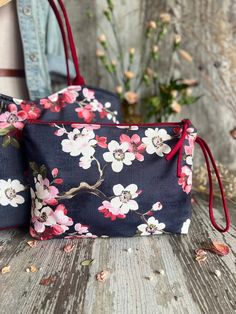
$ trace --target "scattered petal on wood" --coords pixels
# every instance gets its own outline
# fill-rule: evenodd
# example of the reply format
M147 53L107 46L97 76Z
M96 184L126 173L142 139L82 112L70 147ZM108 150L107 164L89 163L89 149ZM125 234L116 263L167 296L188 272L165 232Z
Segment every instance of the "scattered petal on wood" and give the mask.
M30 240L32 241L28 241L27 244L32 248L36 247L38 242L35 240Z
M208 249L208 250L221 256L223 256L227 255L230 251L229 247L226 244L215 241L213 241L210 245Z
M51 277L41 279L40 283L39 284L44 286L48 286L52 284L56 281L56 277L54 276L49 276Z
M63 249L64 251L64 252L68 253L72 252L75 247L75 245L71 243L66 245L65 245Z
M104 271L104 270L100 272L96 275L96 280L100 282L105 282L108 276L109 272L108 271Z
M196 249L195 251L196 257L195 255L195 260L200 264L202 262L206 261L207 257L207 252L203 249L199 248L201 249Z
M214 274L215 274L216 277L220 278L221 276L221 271L219 270L215 270Z
M26 272L32 272L33 273L38 272L39 269L35 266L33 265L26 269Z
M9 273L10 271L10 266L6 266L2 268L1 271L2 274Z
M165 276L165 271L162 269L161 269L157 271L157 273L163 276L164 274Z
M87 259L83 261L80 263L82 266L89 266L93 263L94 259Z
M147 276L144 278L150 281L152 281L154 279L153 276Z
M132 248L128 248L127 251L129 253L133 252L132 251Z

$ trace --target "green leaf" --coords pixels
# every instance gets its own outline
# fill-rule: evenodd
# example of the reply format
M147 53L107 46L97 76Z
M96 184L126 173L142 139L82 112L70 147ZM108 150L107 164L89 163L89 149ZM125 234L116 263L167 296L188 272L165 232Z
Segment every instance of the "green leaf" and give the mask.
M80 263L82 266L89 266L93 263L94 259L87 259L83 261Z
M18 149L20 148L20 144L19 143L15 138L11 137L10 142L12 146Z
M0 129L0 136L3 136L9 133L10 130L7 128L3 128L5 129Z
M5 135L7 136L4 136L2 144L2 145L5 149L11 142L11 137L9 135Z
M31 169L32 169L33 173L33 176L37 176L38 172L39 174L39 169L38 165L34 162L30 162L29 164Z
M47 169L45 165L42 165L40 168L39 174L40 173L42 176L44 180L47 176Z

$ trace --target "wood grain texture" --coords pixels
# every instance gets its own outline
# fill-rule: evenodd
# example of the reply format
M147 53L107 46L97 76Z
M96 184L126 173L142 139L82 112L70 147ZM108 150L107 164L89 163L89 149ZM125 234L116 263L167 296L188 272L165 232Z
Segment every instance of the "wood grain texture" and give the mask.
M236 284L236 228L235 223L228 234L221 235L210 226L206 203L198 199L194 207L193 219L189 235L185 236L176 236L162 235L158 237L126 238L94 239L86 239L74 241L76 248L68 255L62 249L69 240L55 240L39 242L37 247L31 249L26 243L30 238L25 231L0 231L0 268L7 265L11 265L11 272L0 276L0 313L49 313L114 314L187 313L236 313L236 300L235 296ZM209 253L207 260L200 266L194 259L194 250L202 245L208 238L225 242L231 249L231 253L223 258ZM102 270L107 270L111 273L104 283L97 282L94 276ZM42 279L51 276L56 276L56 282L50 286L43 286L39 284ZM94 258L94 263L90 267L80 265L81 260ZM41 269L36 273L28 273L24 270L32 264ZM217 278L213 273L217 269L222 272L221 278ZM217 211L216 218L223 223L222 215ZM161 269L165 269L165 276L156 273ZM129 254L128 248L133 249Z
M197 1L191 0L144 0L140 1L130 0L114 1L116 7L115 12L123 49L126 53L130 47L135 47L141 50L143 38L143 28L147 20L155 19L162 12L166 11L172 14L173 18L176 22L176 29L182 36L183 42L182 47L191 53L194 60L192 64L184 62L180 65L177 60L170 61L169 55L170 47L170 40L163 45L163 55L166 56L159 65L161 77L168 77L169 69L175 64L177 68L177 73L183 73L185 77L198 79L200 84L196 91L197 95L203 95L198 104L184 109L180 116L175 118L189 117L197 127L200 133L207 141L213 149L216 159L236 170L236 161L235 157L236 147L236 141L230 137L229 132L236 124L236 55L235 51L236 33L236 0L201 0ZM91 0L67 0L66 4L69 10L80 56L83 73L89 84L94 85L109 89L114 89L111 78L106 75L102 67L96 58L96 50L98 46L96 42L97 36L102 33L106 33L113 50L115 49L114 37L111 32L102 12L106 5L106 0L97 1ZM134 67L139 63L140 53L136 56ZM197 161L202 158L198 156Z

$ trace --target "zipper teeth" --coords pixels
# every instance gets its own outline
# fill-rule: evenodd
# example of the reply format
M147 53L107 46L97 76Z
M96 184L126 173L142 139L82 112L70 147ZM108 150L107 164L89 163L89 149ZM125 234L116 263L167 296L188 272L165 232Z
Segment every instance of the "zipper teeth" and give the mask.
M125 126L129 127L136 126L160 126L160 125L167 126L182 126L183 124L183 122L171 122L149 123L145 123L139 124L141 123L134 124L118 123L120 124L104 123L99 123L95 122L93 123L89 123L74 121L49 121L35 120L29 119L28 122L28 124L39 124L46 125L57 124L70 125L74 124L85 125L91 125L110 126L114 127Z

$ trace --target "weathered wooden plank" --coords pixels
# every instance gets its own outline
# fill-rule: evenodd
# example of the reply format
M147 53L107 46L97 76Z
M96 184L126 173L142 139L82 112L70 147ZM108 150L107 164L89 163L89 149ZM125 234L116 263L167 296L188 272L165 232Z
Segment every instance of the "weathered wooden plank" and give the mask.
M11 265L11 273L0 276L0 313L86 313L108 314L113 313L169 313L234 313L236 306L235 294L236 284L235 278L236 274L235 264L236 250L236 229L234 224L229 233L222 235L213 229L209 222L206 204L200 201L194 207L193 221L189 235L185 236L174 236L164 235L159 237L103 239L86 239L74 241L76 248L69 255L62 251L67 240L53 240L39 243L36 248L30 248L25 242L30 238L24 231L4 231L0 233L0 245L2 249L0 253L0 268L5 265ZM210 255L205 263L200 266L194 259L194 250L209 238L226 242L231 247L232 253L224 257ZM95 275L103 269L109 270L110 275L105 283L96 282ZM54 275L57 279L52 286L47 287L39 285L40 279ZM28 273L24 270L31 265L35 265L42 268L38 273ZM88 258L94 258L94 263L89 267L81 266L79 262ZM217 278L213 273L218 268L222 273L221 279ZM156 274L159 269L164 269L165 275ZM221 222L222 216L217 212L216 217ZM131 247L131 252L126 251Z

